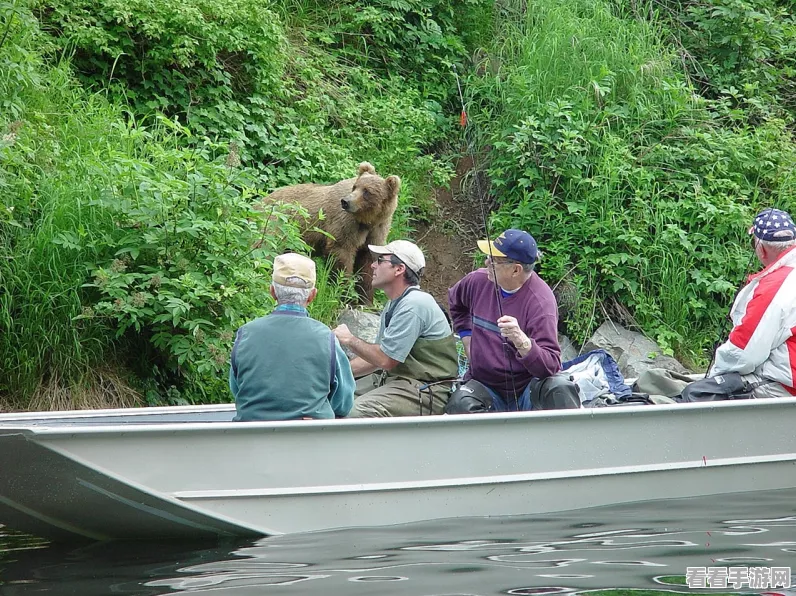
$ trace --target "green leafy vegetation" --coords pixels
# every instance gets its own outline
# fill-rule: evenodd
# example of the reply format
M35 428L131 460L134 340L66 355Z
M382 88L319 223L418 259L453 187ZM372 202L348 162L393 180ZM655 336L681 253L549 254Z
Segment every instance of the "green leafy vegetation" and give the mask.
M542 271L552 283L563 278L576 286L582 300L568 327L578 341L585 340L607 314L631 319L664 347L695 365L705 364L704 348L710 346L736 288L752 264L744 233L756 209L774 204L785 209L794 207L794 153L790 117L780 104L767 104L769 109L751 108L756 118L726 94L699 95L691 84L661 19L626 11L619 3L592 0L536 1L524 14L519 10L503 21L489 60L500 65L494 75L488 68L470 77L472 110L481 145L489 145L488 172L501 207L494 217L497 229L512 225L529 229L548 253ZM722 49L697 34L707 64L713 64L712 79L718 83L751 75L752 65L766 54L748 56L747 75L741 75L737 62L714 60ZM729 2L719 1L674 7L694 17L707 11L722 23L709 22L717 33L734 27L736 16L720 9ZM771 30L758 35L774 44ZM782 28L792 28L792 20L782 20ZM783 62L793 48L782 48ZM770 94L782 81L771 81Z
M793 117L796 106L796 25L791 4L782 0L667 0L627 3L616 0L394 0L331 2L304 0L0 0L0 409L227 401L226 366L234 329L273 307L268 291L270 262L283 249L305 250L298 235L303 214L290 208L259 210L259 199L277 186L299 182L331 182L352 176L359 161L371 161L382 175L398 174L404 181L391 237L411 237L417 222L434 217L433 187L448 184L461 150L474 151L482 171L467 178L491 181L492 226L529 228L545 251L541 274L553 285L562 280L578 298L566 325L578 343L608 316L633 323L689 364L702 365L735 290L752 263L744 233L755 211L767 206L795 209ZM311 314L331 324L340 306L352 298L352 282L319 261L319 295ZM462 148L454 64L461 75L471 124Z
M415 64L415 81L389 76L359 66L331 39L310 41L317 30L309 21L329 12L306 6L307 22L296 24L294 6L238 0L175 2L148 1L0 2L0 154L2 322L0 400L4 407L56 407L228 401L227 361L236 327L273 307L267 288L272 257L285 249L307 250L298 236L303 214L289 208L258 210L259 199L276 186L301 181L329 182L352 176L360 160L375 162L381 173L400 173L404 189L393 232L409 234L415 220L429 217L431 188L450 179L451 165L428 152L449 130L441 106L445 88L436 75L430 90L419 84L424 70ZM319 299L311 309L316 317L331 324L341 304L352 298L352 283L321 262ZM462 52L464 46L449 23L428 40L436 63ZM416 7L424 28L433 29L435 5Z

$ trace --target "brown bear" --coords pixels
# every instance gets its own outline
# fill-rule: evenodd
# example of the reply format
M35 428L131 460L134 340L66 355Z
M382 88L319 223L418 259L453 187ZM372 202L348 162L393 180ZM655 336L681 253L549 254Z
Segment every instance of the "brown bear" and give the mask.
M372 259L367 244L385 245L396 206L402 180L394 175L385 179L378 175L371 163L365 162L358 165L357 178L347 179L331 185L301 184L278 188L264 199L264 203L279 202L300 204L308 211L307 228L303 234L303 240L322 256L333 255L336 259L338 267L348 274L359 272L362 280L359 288L360 296L367 302L372 301L371 274ZM324 230L328 236L312 229L314 227ZM318 215L322 208L324 220L319 220Z

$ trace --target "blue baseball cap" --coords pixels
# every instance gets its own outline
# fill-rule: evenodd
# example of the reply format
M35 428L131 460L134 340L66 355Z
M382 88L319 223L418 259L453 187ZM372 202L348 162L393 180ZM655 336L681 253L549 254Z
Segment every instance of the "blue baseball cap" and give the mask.
M787 212L780 210L771 208L763 211L756 216L753 225L748 231L760 240L770 242L787 242L796 239L796 227L791 217Z
M485 254L492 256L503 257L511 259L520 263L529 264L533 264L537 260L538 254L537 244L534 238L528 233L524 231L515 229L509 229L504 232L493 242L486 240L479 240L477 243L480 250Z

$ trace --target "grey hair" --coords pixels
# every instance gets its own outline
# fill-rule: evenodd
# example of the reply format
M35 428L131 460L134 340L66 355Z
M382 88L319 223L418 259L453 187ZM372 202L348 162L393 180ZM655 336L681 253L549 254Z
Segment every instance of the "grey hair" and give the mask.
M516 264L521 266L524 273L528 274L534 271L535 267L535 263L524 263L517 261L513 259L506 259L505 263Z
M272 285L278 304L291 304L306 305L310 295L312 288L299 288L283 285L272 281Z
M758 240L758 244L769 252L777 255L781 254L790 248L796 245L796 239L792 240L779 242L774 241Z

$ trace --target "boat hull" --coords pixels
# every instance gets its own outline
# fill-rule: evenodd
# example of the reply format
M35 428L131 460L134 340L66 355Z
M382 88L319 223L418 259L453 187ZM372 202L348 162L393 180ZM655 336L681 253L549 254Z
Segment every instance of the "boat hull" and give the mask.
M183 537L195 534L268 534L402 523L449 517L537 514L628 502L796 487L796 436L792 431L796 399L663 406L640 406L587 410L406 418L400 419L235 423L224 421L230 410L193 408L194 417L211 416L213 421L175 422L182 414L179 409L150 410L147 421L129 414L108 412L36 419L0 415L0 523L57 538L78 536L93 538ZM71 486L73 499L58 498L58 487ZM22 460L8 456L9 450L28 453ZM44 460L61 472L35 467ZM78 515L80 508L91 510L89 515ZM36 518L35 527L22 523Z

